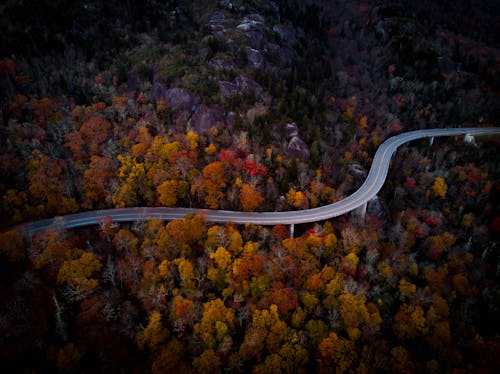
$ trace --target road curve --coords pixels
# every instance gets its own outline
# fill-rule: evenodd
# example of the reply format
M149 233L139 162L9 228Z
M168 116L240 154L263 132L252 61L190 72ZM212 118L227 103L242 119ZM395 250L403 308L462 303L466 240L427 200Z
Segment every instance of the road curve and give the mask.
M466 135L476 136L494 134L500 134L500 128L454 128L432 129L413 131L399 134L388 139L381 144L376 152L368 175L365 181L358 190L343 200L331 204L316 208L298 211L276 212L247 212L188 208L142 207L115 209L107 209L67 215L28 223L14 227L18 231L32 235L39 231L55 226L73 228L97 224L101 218L109 216L116 222L127 222L140 220L151 217L167 220L180 219L189 213L201 213L207 221L216 222L250 223L262 225L293 224L307 223L324 220L344 214L354 210L375 197L384 184L388 171L391 158L399 146L410 141L423 138Z

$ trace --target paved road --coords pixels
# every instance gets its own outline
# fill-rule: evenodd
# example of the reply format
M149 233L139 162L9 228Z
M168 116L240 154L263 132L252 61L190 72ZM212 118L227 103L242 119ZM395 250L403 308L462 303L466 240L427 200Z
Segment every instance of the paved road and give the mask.
M451 128L447 129L435 129L421 130L403 133L388 139L380 145L375 155L367 178L358 190L343 200L321 207L299 211L277 212L246 212L219 210L195 209L187 208L141 207L117 209L109 209L73 214L24 224L16 227L17 230L32 234L55 225L63 225L67 228L72 228L97 224L100 218L111 216L114 222L128 222L153 217L165 220L180 219L189 213L202 213L207 221L219 222L250 223L264 225L289 224L298 224L319 221L342 215L356 209L375 197L384 184L388 171L391 157L400 145L416 139L446 136L456 136L469 134L475 136L493 134L500 134L500 128Z

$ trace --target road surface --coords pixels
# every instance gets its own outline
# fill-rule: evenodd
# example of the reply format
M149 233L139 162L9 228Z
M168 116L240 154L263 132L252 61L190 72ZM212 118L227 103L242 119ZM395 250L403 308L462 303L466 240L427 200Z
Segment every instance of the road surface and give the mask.
M475 136L493 134L500 134L500 128L444 128L413 131L400 134L390 138L380 145L376 152L367 178L357 191L344 199L335 203L316 208L298 211L276 212L248 212L186 208L144 207L99 210L67 215L60 217L27 223L14 228L19 231L30 234L55 226L63 226L67 228L73 228L97 224L100 219L110 216L114 222L131 222L152 217L167 220L180 219L189 213L201 213L207 221L223 223L230 222L243 224L248 223L263 225L296 224L320 221L345 214L362 206L376 196L384 184L388 171L391 157L400 145L418 139L435 137L468 135Z

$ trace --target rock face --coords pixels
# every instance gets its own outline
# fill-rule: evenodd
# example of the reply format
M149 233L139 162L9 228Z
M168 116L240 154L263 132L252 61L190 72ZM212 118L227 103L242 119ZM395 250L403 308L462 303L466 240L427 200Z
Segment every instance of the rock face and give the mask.
M226 58L226 59L219 57L214 57L210 62L210 66L216 70L218 72L229 71L234 70L237 68L236 64L232 61Z
M242 31L249 45L253 48L260 48L266 32L267 28L264 18L259 14L255 14L246 15L241 21L236 29Z
M287 137L290 138L297 137L298 135L298 128L296 123L288 123L285 125L285 129Z
M200 134L208 132L211 127L222 127L225 123L225 112L223 108L218 105L214 105L210 107L204 105L200 105L189 121L188 124L194 131Z
M227 14L223 12L219 11L214 11L216 12L212 13L207 23L208 29L214 34L219 36L223 36L226 31L235 27L235 22L234 18Z
M165 91L164 99L167 104L172 112L176 112L184 110L188 111L192 113L197 109L200 104L200 98L189 90L182 88L172 88Z
M308 145L302 140L297 136L293 136L288 144L287 149L287 155L291 157L294 157L299 158L305 160L309 159L310 155L310 151Z
M262 68L264 64L264 58L260 51L256 49L247 46L246 50L246 54L249 66L254 67L252 68L258 69Z
M184 88L176 88L166 89L166 86L162 83L154 83L151 91L153 100L156 102L165 102L171 115L172 125L177 128L182 129L190 118L200 105L201 100L196 94Z
M197 109L200 104L200 98L196 95L190 91L184 88L172 88L167 90L163 83L154 83L152 89L152 97L155 102L163 101L167 104L170 111L174 114L178 113L182 111L186 111L193 113Z
M256 82L252 79L243 75L239 75L235 80L235 82L221 81L218 82L219 87L221 94L224 99L229 99L233 97L238 94L243 95L248 95L253 92L257 98L262 98L264 93L263 88Z

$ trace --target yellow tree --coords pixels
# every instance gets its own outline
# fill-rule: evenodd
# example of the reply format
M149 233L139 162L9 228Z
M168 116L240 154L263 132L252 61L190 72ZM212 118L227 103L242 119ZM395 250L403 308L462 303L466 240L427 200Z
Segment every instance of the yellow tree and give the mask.
M222 290L226 287L227 282L231 277L231 256L230 252L223 247L219 247L216 251L210 254L210 258L215 262L215 266L210 266L208 270L207 276L209 280L213 283L218 290Z
M137 339L137 344L140 349L148 348L151 350L153 349L166 340L169 334L168 330L163 326L161 312L155 311L150 314L148 324L146 328L138 334Z
M280 319L277 306L273 304L269 309L255 310L253 316L252 327L247 330L244 340L240 347L239 353L241 358L245 361L249 361L253 359L260 360L263 350L267 349L268 353L278 353L280 348L284 342L285 343L289 333L289 329L286 323Z
M408 305L404 304L399 309L394 317L393 328L394 331L399 338L403 340L413 338L419 335L425 335L428 331L428 326L423 309L418 305Z
M447 186L443 178L439 177L437 177L434 182L432 189L435 195L439 197L443 198L446 196L447 190Z
M186 135L186 142L187 140L189 150L194 150L198 147L199 135L196 133L192 131L189 131Z
M194 277L195 279L193 266L190 261L183 258L174 259L174 263L177 267L181 281L181 287L188 289L194 289L195 285L194 281Z
M302 192L298 191L297 192L294 188L290 188L290 189L286 196L286 199L289 204L296 208L305 209L308 207L308 204L306 196Z
M198 373L203 374L220 373L222 364L219 358L216 354L213 349L209 349L204 351L200 357L195 360L194 364L196 368Z
M200 337L202 341L208 349L217 349L225 340L230 339L230 334L234 324L234 310L230 308L225 307L223 301L218 298L203 304L203 313L201 321L194 326L194 331L196 335Z
M222 162L218 161L209 164L202 169L202 177L198 178L192 186L191 188L191 192L203 198L207 206L214 209L218 208L220 202L224 196L222 190L226 185L226 178Z
M117 193L112 198L114 203L118 208L122 208L126 206L132 206L136 205L139 197L143 197L147 201L152 201L152 196L151 183L147 178L146 171L144 163L139 163L134 157L129 156L117 155L118 160L121 164L118 171L118 176L123 183L118 189Z
M57 278L57 284L66 284L70 286L75 293L75 298L82 298L91 293L98 285L98 280L91 277L93 273L100 270L102 266L100 262L93 253L85 252L77 260L68 260L63 263L59 271Z
M255 186L248 184L243 184L239 194L242 207L243 211L250 212L254 211L257 208L265 201L262 195Z
M157 187L158 199L161 204L168 207L175 206L177 199L177 185L178 183L174 180L166 180L161 184Z
M351 341L338 336L335 332L331 332L328 337L322 340L319 346L319 357L318 361L320 372L333 372L344 373L350 368L356 359L357 356L354 342Z

